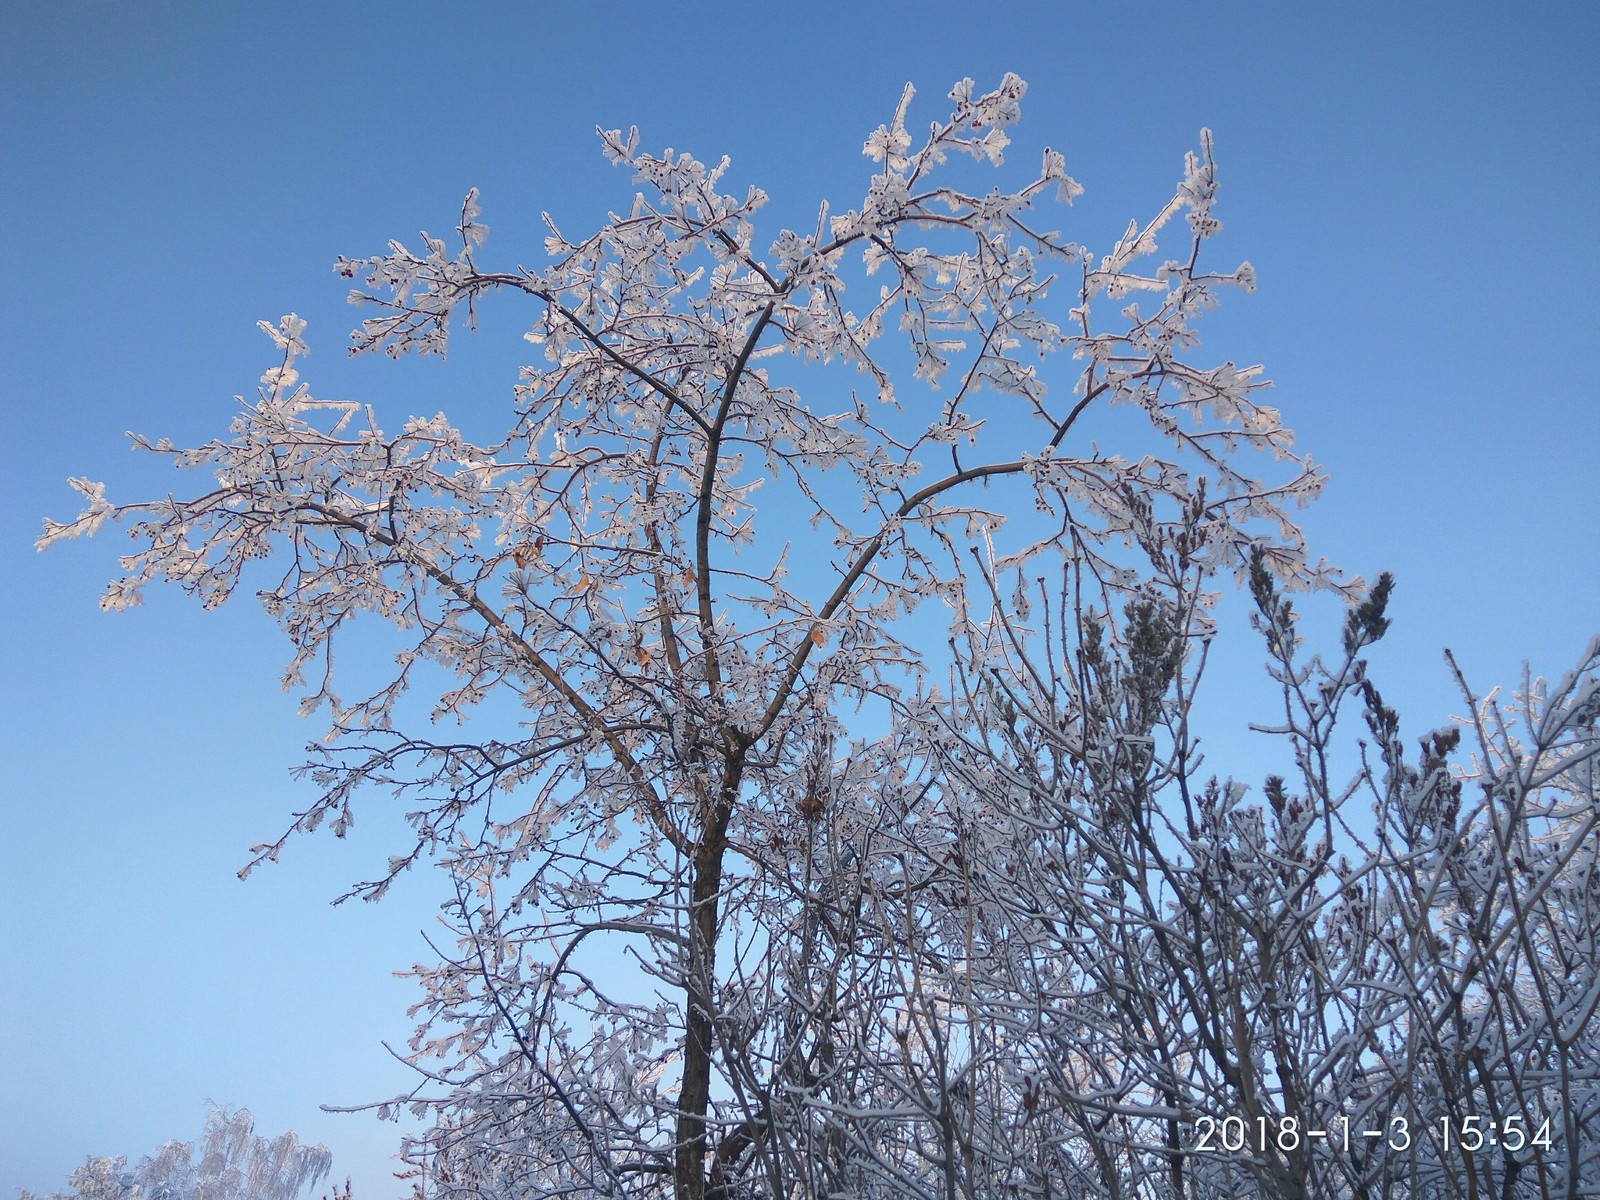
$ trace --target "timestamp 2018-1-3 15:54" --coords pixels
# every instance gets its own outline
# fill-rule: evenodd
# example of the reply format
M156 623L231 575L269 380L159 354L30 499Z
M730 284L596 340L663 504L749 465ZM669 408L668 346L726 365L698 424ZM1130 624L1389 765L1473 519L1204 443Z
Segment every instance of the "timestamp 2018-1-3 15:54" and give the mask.
M1440 1152L1475 1153L1487 1148L1499 1148L1515 1155L1525 1149L1549 1152L1555 1140L1549 1117L1534 1125L1515 1113L1496 1119L1477 1116L1443 1116L1414 1130L1407 1116L1394 1116L1377 1129L1355 1126L1347 1115L1340 1113L1320 1128L1302 1124L1297 1118L1258 1116L1252 1120L1238 1115L1224 1117L1200 1116L1193 1122L1193 1138L1188 1149L1194 1153L1226 1153L1265 1152L1273 1148L1289 1154L1307 1143L1322 1141L1347 1152L1355 1145L1380 1143L1398 1154L1411 1150L1417 1137L1436 1138Z

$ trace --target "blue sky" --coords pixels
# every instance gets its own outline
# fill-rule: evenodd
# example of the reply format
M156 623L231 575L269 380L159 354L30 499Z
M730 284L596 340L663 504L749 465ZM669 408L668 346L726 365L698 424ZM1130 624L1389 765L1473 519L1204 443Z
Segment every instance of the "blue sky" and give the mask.
M10 465L0 478L5 770L0 866L0 1197L57 1184L86 1153L138 1153L199 1131L206 1098L252 1107L261 1129L326 1141L364 1200L407 1194L385 1176L395 1128L317 1109L386 1097L409 1081L380 1043L404 1044L412 985L389 975L427 953L419 937L441 895L423 875L377 907L327 902L382 861L397 826L371 803L351 840L309 839L244 885L233 878L249 844L277 834L306 792L287 778L313 728L275 686L286 652L275 627L248 604L204 614L174 593L115 617L95 605L121 539L116 533L34 555L40 517L77 511L65 477L88 474L125 499L184 485L125 449L124 429L196 441L219 433L269 360L255 321L295 310L310 321L308 376L321 393L374 401L392 426L412 411L488 421L507 403L520 351L515 311L454 346L449 363L345 360L341 347L354 318L330 263L452 224L468 186L482 189L492 253L535 262L543 208L574 233L628 202L629 181L600 158L592 127L639 124L644 144L732 158L731 190L756 182L773 196L769 234L861 189L868 169L858 147L915 81L920 125L962 75L990 87L1009 69L1031 84L1017 138L1028 163L1048 142L1086 189L1066 228L1096 250L1165 200L1202 125L1215 130L1225 228L1214 261L1255 263L1258 292L1231 297L1206 331L1218 357L1265 362L1290 425L1333 482L1304 520L1315 551L1358 572L1396 571L1395 631L1374 658L1380 684L1417 734L1461 709L1440 653L1449 644L1480 688L1566 667L1600 624L1597 200L1600 189L1600 11L1588 4L1017 4L991 18L975 3L760 5L45 5L4 2L0 72L6 147L0 159ZM1211 680L1250 719L1258 671ZM1238 663L1259 661L1246 630L1234 629Z

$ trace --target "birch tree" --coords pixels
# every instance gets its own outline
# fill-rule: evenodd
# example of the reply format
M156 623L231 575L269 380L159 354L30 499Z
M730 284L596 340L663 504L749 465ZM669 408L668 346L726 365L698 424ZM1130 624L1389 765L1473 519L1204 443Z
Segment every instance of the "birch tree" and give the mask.
M1201 259L1219 225L1210 133L1187 158L1173 196L1096 255L1056 229L1080 189L1054 149L1020 177L1004 160L1026 85L1009 74L989 93L958 83L946 115L913 132L911 88L864 144L872 168L853 207L819 206L814 224L758 238L762 190L726 191L731 165L642 149L638 131L598 130L604 157L630 173L639 191L590 234L568 236L548 217L543 266L491 265L478 192L467 193L454 235L337 264L369 314L352 336L354 353L438 354L484 303L523 306L534 359L509 391L502 436L475 442L447 419L319 396L301 376L305 326L294 314L264 325L275 358L223 437L193 448L135 435L135 446L198 472L186 494L122 504L85 479L81 516L47 526L40 547L122 521L136 544L102 603L125 609L154 581L173 582L208 607L254 593L293 648L283 684L328 725L304 769L315 795L280 838L255 847L245 873L319 827L342 837L362 804L399 804L415 835L350 895L377 900L401 872L429 862L446 882L448 927L424 966L411 1104L433 1123L407 1150L424 1195L724 1197L1151 1193L1121 1158L1138 1139L1111 1130L1064 1176L1065 1133L1012 1138L1011 1120L1046 1107L1093 1126L1102 1111L1042 1068L998 1059L1008 1034L994 1007L1036 1010L1042 1047L1109 1024L1146 1040L1199 1033L1197 1011L1130 1015L1108 977L1096 995L1066 996L987 932L1001 872L1026 881L1035 850L973 835L1011 829L1049 788L985 713L1041 729L1031 750L1058 754L1117 807L1100 813L1096 844L1057 863L1073 885L1186 765L1157 766L1150 731L1182 716L1184 665L1202 657L1215 591L1230 577L1276 588L1361 588L1311 559L1291 516L1323 483L1263 394L1261 368L1205 359L1195 323L1228 290L1254 287L1248 263L1215 269ZM1035 580L1056 573L1100 606L1055 604L1058 621L1072 614L1070 676L1101 698L1049 712L1070 660L1036 661L1023 646ZM1167 923L1154 899L1107 936L1116 955L1163 971ZM386 623L392 657L359 664L378 683L349 691L356 618ZM1185 1069L1171 1061L1130 1086L1159 1088ZM1127 446L1101 448L1090 428L1123 429ZM1055 895L1059 937L1082 907Z

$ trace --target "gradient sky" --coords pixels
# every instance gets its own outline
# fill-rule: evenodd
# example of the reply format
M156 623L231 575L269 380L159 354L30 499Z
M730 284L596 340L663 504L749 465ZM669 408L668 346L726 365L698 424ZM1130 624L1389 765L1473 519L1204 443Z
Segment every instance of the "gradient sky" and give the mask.
M236 882L248 845L277 835L309 793L286 775L318 728L299 721L275 682L288 653L275 626L247 602L206 614L173 591L117 617L96 608L121 535L33 553L40 517L76 514L66 476L89 475L126 500L190 485L126 451L124 429L191 442L218 434L271 358L254 321L295 310L310 321L307 377L320 394L374 401L389 428L413 412L489 421L509 401L526 313L508 310L439 361L346 360L341 345L355 318L329 265L425 229L448 233L468 186L482 189L491 260L537 262L542 208L574 234L628 203L630 181L600 158L592 127L639 124L644 144L732 158L728 191L756 182L774 197L763 233L813 219L817 200L858 198L869 169L858 148L913 80L915 126L945 114L943 94L962 75L990 88L1010 69L1031 84L1015 139L1026 166L1050 143L1087 190L1064 227L1096 251L1166 200L1202 125L1214 129L1222 184L1215 266L1252 260L1261 282L1201 328L1218 356L1265 363L1288 422L1333 482L1304 520L1315 551L1357 572L1396 571L1395 632L1373 656L1377 680L1415 735L1462 710L1440 652L1449 644L1480 689L1566 668L1600 623L1598 217L1600 213L1600 9L1592 4L1013 4L993 19L977 3L601 5L52 5L5 0L0 5L4 404L14 422L0 508L4 790L0 817L0 1197L58 1185L87 1153L140 1155L168 1138L198 1135L207 1098L252 1108L264 1133L290 1128L329 1145L362 1200L410 1194L386 1176L396 1128L317 1108L386 1098L411 1080L380 1044L404 1045L414 987L389 975L427 953L419 936L442 893L424 872L377 906L327 902L381 865L398 825L369 802L351 839L302 839L277 867ZM1254 637L1238 626L1214 695L1238 700L1240 729L1261 681ZM1219 753L1212 766L1250 777L1254 768Z

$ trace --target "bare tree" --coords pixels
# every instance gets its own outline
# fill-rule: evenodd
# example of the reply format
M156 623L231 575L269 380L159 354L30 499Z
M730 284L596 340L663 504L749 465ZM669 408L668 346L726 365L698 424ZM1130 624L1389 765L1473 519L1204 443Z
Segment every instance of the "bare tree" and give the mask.
M213 475L193 496L118 506L83 479L84 515L47 528L40 545L126 519L138 545L104 602L122 608L163 578L212 605L254 590L294 645L286 680L330 725L306 770L318 797L250 866L275 858L293 832L346 831L364 790L403 803L416 837L351 894L375 899L413 863L435 860L448 876L451 931L424 968L412 1103L434 1123L408 1150L427 1196L888 1196L1340 1194L1455 1186L1447 1159L1287 1140L1285 1121L1324 1120L1336 1096L1355 1130L1405 1098L1414 1122L1519 1113L1527 1134L1562 1096L1566 1154L1587 1130L1590 992L1560 976L1590 919L1561 916L1568 890L1592 887L1587 864L1592 828L1568 806L1531 799L1588 776L1581 720L1534 742L1540 771L1484 717L1485 779L1525 781L1445 820L1428 810L1456 785L1432 759L1408 768L1387 733L1368 772L1384 823L1362 834L1326 764L1337 707L1366 686L1357 655L1380 630L1385 582L1353 612L1341 668L1297 664L1280 587L1362 588L1309 561L1290 511L1320 489L1250 367L1197 363L1195 319L1253 271L1203 269L1201 247L1219 229L1209 133L1168 203L1095 258L1038 214L1079 192L1054 150L1013 190L985 189L961 156L999 169L1025 85L1012 75L986 95L964 80L921 140L906 125L912 90L864 146L875 167L859 205L757 246L762 192L721 193L729 166L640 151L636 132L600 131L604 153L643 185L630 206L584 238L549 227L545 267L488 269L476 190L462 206L456 251L438 239L339 264L373 314L354 335L356 351L443 353L449 328L491 297L528 304L541 363L524 368L502 437L478 445L439 414L383 431L378 405L318 399L299 375L303 321L263 325L281 356L225 437L189 450L136 437L136 445ZM1221 580L1231 573L1255 590L1303 779L1266 785L1270 813L1244 804L1239 784L1198 785L1187 722ZM389 623L394 663L350 700L333 662L362 613ZM1272 1143L1256 1153L1203 1152L1197 1126L1234 1116ZM1561 1173L1516 1151L1517 1188ZM1405 1090L1438 1077L1438 1105Z
M1255 554L1249 580L1284 712L1267 730L1287 739L1295 774L1265 777L1255 804L1241 782L1202 777L1190 723L1204 657L1192 653L1198 582L1156 569L1115 620L1105 591L1090 594L1075 563L1032 605L995 603L992 643L965 665L968 702L949 732L949 761L971 790L961 854L967 941L951 954L944 990L965 989L984 1101L974 1107L974 1194L1173 1197L1573 1197L1599 1189L1596 1008L1600 984L1595 898L1600 637L1554 688L1530 681L1509 710L1462 691L1474 719L1424 736L1413 760L1361 657L1387 629L1388 575L1349 611L1334 661L1303 654L1293 609ZM1465 727L1476 753L1451 769Z

